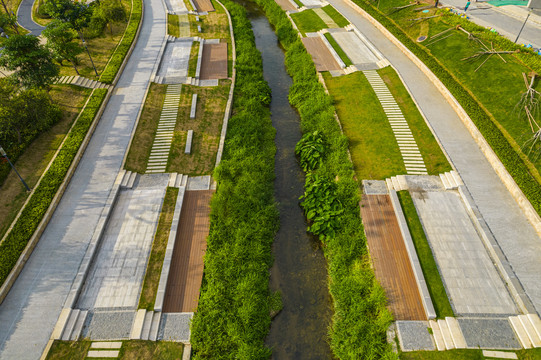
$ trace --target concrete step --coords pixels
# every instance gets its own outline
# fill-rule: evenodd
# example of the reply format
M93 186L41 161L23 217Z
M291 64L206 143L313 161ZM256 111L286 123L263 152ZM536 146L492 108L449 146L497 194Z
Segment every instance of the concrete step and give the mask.
M538 334L533 324L530 320L530 318L526 315L520 315L518 316L524 328L533 347L541 347L541 338Z
M452 338L455 346L458 349L463 349L467 348L467 345L461 329L458 322L456 318L452 317L446 317L445 320L447 324Z
M150 329L149 340L154 341L156 341L158 336L159 327L161 319L161 312L154 312Z
M448 180L446 176L443 174L439 174L439 176L442 182L444 187L446 190L450 190L451 189L451 185Z
M80 310L78 309L72 309L68 319L64 328L61 336L61 340L70 340L71 334L75 325L76 321L77 323L77 318L79 315Z
M129 188L133 188L133 186L138 174L136 172L132 172L129 177L126 187Z
M432 330L432 334L438 351L442 351L446 350L440 328L437 321L431 320L430 319L429 324L429 325Z
M128 182L132 172L130 171L125 171L124 175L123 176L122 180L120 184L121 187L127 187Z
M88 310L81 310L77 319L70 337L70 340L75 341L79 340L80 336L81 336L82 330L86 320L88 314Z
M393 176L392 178L391 176L391 180L393 184L393 188L397 191L400 191L401 186L400 185L397 178L395 177L397 176Z
M152 320L154 313L153 311L148 311L145 315L142 332L141 335L141 340L149 340L149 337L151 328Z
M451 335L447 322L441 319L437 321L440 328L443 340L445 344L446 349L448 350L455 349L455 345L451 336Z
M392 178L389 178L385 179L386 184L389 191L391 190L395 190L394 187L394 185L391 179Z
M537 335L537 336L541 338L541 320L537 314L527 314L527 316L532 324L533 327Z
M453 177L454 181L457 186L464 185L464 184L460 176L456 171L453 170L449 172L452 177Z
M521 345L526 349L532 348L532 344L528 336L527 332L518 316L512 316L508 318L513 328Z

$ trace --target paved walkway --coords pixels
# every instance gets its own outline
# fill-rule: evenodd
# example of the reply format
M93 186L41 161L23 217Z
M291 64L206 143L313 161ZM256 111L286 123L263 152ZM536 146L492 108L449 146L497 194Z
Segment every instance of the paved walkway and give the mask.
M538 278L541 273L541 241L515 201L502 183L457 115L437 89L419 69L393 44L367 20L343 0L330 0L331 4L344 14L368 39L373 44L377 44L378 50L391 62L401 75L412 94L443 146L463 180L483 216L537 310L541 313L541 283Z
M136 310L140 292L162 204L169 178L169 174L141 175L136 185L133 189L122 190L119 194L106 226L96 259L89 270L86 281L76 307L80 309L108 309L119 308Z
M523 24L528 12L524 6L522 10L517 6L509 6L495 7L484 2L472 2L466 13L470 20L484 27L491 27L514 42ZM535 22L541 20L541 16L537 15L531 15L524 28L520 36L518 43L531 44L535 47L541 48L541 22ZM451 6L463 11L467 0L444 0L440 4Z
M186 39L177 39L173 42L168 42L165 49L157 75L165 79L162 83L172 84L185 83L188 74L188 70L190 53L193 42L191 38Z
M138 42L103 115L91 141L64 195L40 241L12 289L0 307L0 359L38 359L46 345L62 308L115 179L120 169L137 115L144 100L145 91L149 84L149 79L160 50L165 34L165 11L161 0L144 1L145 14Z
M339 27L333 19L321 8L315 8L314 11L323 21L329 28L337 28Z
M17 13L17 20L20 25L26 29L29 30L31 35L37 36L41 35L41 33L44 27L36 23L32 19L32 7L35 0L22 0L19 6Z

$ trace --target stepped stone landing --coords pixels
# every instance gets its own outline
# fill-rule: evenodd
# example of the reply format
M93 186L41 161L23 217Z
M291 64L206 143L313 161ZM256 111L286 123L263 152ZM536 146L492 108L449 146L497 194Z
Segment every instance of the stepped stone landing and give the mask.
M111 88L111 85L106 84L79 76L61 76L54 84L70 84L92 89L103 88L107 88L107 89Z

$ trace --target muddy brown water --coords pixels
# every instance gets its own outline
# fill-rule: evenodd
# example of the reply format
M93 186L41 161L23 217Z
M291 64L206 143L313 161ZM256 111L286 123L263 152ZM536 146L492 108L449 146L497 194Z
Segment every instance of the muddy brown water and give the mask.
M271 291L280 291L282 296L283 309L273 320L266 344L273 349L273 359L332 359L327 333L332 314L330 296L328 292L326 261L318 242L313 240L306 232L306 224L303 212L299 205L299 198L303 193L304 175L295 156L294 148L301 136L299 115L289 104L287 96L292 81L284 67L284 55L274 32L263 13L252 3L238 1L247 9L256 40L256 46L262 54L265 79L272 89L271 116L272 122L277 131L275 142L277 147L277 153L275 159L275 198L279 202L280 222L280 229L276 235L273 247L274 264L271 269L270 284Z

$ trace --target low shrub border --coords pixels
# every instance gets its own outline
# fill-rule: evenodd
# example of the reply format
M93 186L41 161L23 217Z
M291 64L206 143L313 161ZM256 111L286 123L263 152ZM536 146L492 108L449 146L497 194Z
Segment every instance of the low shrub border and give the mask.
M211 203L210 227L205 258L205 267L198 308L191 325L191 340L194 359L268 359L272 352L265 347L264 340L270 328L272 304L277 303L269 290L269 269L272 263L271 246L278 227L278 215L274 198L274 158L276 150L274 143L275 132L271 122L268 106L270 102L270 90L263 77L262 59L256 47L250 23L243 7L229 0L221 1L230 12L235 36L237 57L236 64L236 82L232 112L228 125L223 156L214 173L217 189Z
M392 320L392 316L386 307L386 298L383 290L377 282L370 266L365 237L359 210L360 191L354 176L353 166L348 157L348 140L341 132L340 127L334 117L334 108L330 96L326 95L323 86L319 82L313 62L285 14L273 0L255 0L264 10L286 52L286 67L293 80L289 95L290 103L300 112L302 133L321 132L328 146L326 155L321 164L313 173L328 179L335 179L335 197L343 205L334 236L325 236L323 249L328 263L330 293L333 299L335 313L330 330L330 345L335 356L341 359L370 359L381 358L392 359L396 357L386 339L386 331Z
M57 155L40 180L38 185L25 205L15 223L0 245L0 284L3 284L18 260L44 216L64 179L99 110L101 105L107 94L107 89L95 89L90 97L84 109L70 131Z
M531 204L537 213L541 215L541 186L531 173L527 165L519 154L513 148L507 139L494 122L496 121L490 114L486 112L472 95L438 60L410 38L402 29L371 5L361 0L352 0L358 5L384 26L434 73L451 93L467 113L476 126Z
M110 59L100 77L100 81L107 84L112 84L117 76L126 56L129 52L132 44L136 37L138 32L142 17L143 8L142 0L132 0L132 10L128 25L121 40Z

